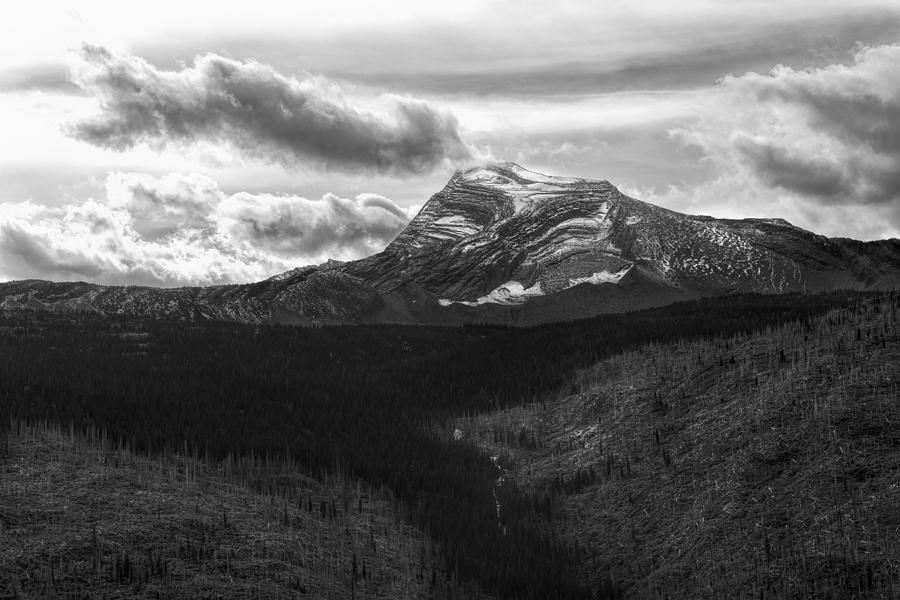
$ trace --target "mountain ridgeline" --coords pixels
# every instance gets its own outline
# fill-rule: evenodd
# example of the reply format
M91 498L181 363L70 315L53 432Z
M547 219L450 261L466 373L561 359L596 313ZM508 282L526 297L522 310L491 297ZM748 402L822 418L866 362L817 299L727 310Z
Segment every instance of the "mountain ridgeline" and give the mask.
M816 235L780 219L733 220L682 214L625 196L609 182L538 174L508 162L457 172L440 192L432 197L402 233L380 253L360 260L301 267L253 284L169 289L109 286L29 280L0 284L0 309L34 308L61 312L84 311L135 317L312 325L353 323L442 324L485 323L531 325L664 305L677 301L742 292L816 292L842 288L863 290L890 289L900 285L900 239L867 242Z

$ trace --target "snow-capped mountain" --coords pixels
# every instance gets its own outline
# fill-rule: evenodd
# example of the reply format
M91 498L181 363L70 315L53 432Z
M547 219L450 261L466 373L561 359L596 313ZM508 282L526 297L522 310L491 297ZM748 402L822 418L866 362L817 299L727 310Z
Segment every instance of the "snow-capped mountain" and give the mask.
M211 318L255 322L327 323L362 322L452 323L471 322L536 323L660 305L681 299L739 291L782 292L896 287L900 282L900 240L865 242L816 235L778 219L727 220L678 213L622 195L610 182L537 174L512 163L500 163L456 173L385 250L363 260L299 268L255 284L167 290L28 281L0 284L0 307L41 307L62 310L86 310L173 318Z

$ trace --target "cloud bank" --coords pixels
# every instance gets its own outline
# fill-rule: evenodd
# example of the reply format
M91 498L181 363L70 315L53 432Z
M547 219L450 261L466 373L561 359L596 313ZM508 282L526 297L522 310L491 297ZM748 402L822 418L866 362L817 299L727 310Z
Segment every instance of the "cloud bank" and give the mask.
M0 203L0 278L41 278L57 280L83 280L109 284L198 285L255 281L303 264L320 263L328 258L354 259L379 251L403 229L409 220L408 213L388 199L374 194L362 194L350 199L327 194L317 201L295 196L222 192L214 181L199 174L173 174L159 177L138 173L111 173L105 183L105 198L53 208L29 202Z
M174 71L160 70L141 58L128 55L116 55L104 47L84 45L79 63L73 68L74 81L82 90L100 100L100 115L72 124L68 132L77 138L105 148L124 151L142 143L158 147L204 142L227 145L246 157L290 165L307 163L321 168L351 171L368 171L404 175L424 173L446 163L465 161L471 157L471 150L461 141L455 116L417 100L392 96L380 96L375 103L385 108L381 112L360 110L350 105L338 87L319 78L307 77L303 80L282 75L270 67L255 61L242 62L211 54L195 57L193 64Z
M742 189L797 203L794 212L806 214L805 220L824 221L825 229L837 229L837 223L826 221L846 218L850 209L864 206L869 219L856 225L856 232L865 237L876 237L887 228L881 219L888 218L894 231L900 224L900 51L900 44L861 49L850 65L837 64L817 69L797 70L779 65L766 74L749 73L738 77L729 76L720 81L708 113L674 132L679 139L702 150L723 175L711 187Z

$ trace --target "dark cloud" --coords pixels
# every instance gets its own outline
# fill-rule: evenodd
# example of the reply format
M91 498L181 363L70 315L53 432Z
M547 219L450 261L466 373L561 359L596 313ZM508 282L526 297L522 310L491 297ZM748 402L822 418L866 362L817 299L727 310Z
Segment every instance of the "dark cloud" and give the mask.
M172 174L160 177L139 173L113 173L107 177L104 200L48 207L29 202L0 204L0 278L39 278L90 281L109 284L177 285L252 282L301 265L319 263L329 258L348 260L367 256L384 248L409 222L405 211L388 199L374 194L362 194L354 198L342 198L330 193L318 200L269 194L224 194L213 180L199 174Z
M240 62L212 54L197 57L192 64L175 71L160 70L139 57L117 55L102 47L86 46L82 49L83 64L76 71L75 82L101 101L101 114L93 119L73 124L70 134L93 144L122 151L143 142L153 145L181 144L202 141L227 144L247 156L280 163L312 162L326 168L345 170L369 170L402 175L427 172L446 162L469 159L470 152L459 136L456 118L421 101L398 98L380 98L389 107L389 114L383 115L356 109L348 104L336 87L316 78L294 79L258 62Z
M739 77L727 77L720 83L720 94L711 111L692 125L679 131L683 139L704 149L709 158L727 170L746 172L767 186L799 195L819 204L863 204L891 206L900 214L900 77L900 44L860 50L849 65L836 64L821 68L800 70L779 66L767 74L750 73Z
M783 147L763 141L744 138L737 138L734 143L735 148L746 160L755 172L765 180L768 185L780 187L796 191L802 194L827 198L842 196L848 192L849 182L843 169L833 162L812 157L801 151L788 147Z

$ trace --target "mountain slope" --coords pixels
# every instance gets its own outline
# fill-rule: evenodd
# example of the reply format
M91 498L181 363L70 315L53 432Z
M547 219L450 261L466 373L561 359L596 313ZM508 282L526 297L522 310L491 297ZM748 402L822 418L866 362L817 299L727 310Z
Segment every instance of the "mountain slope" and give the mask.
M754 334L647 346L597 363L574 380L568 394L461 420L448 426L466 443L473 443L498 459L517 488L550 496L560 515L556 530L565 540L581 547L580 574L591 582L611 576L629 598L897 598L900 591L900 484L900 420L896 366L900 360L899 307L896 296L884 296L813 319L786 324Z
M246 322L325 323L385 322L449 324L471 322L532 324L661 305L682 299L742 291L820 291L838 288L885 289L900 285L900 240L866 242L815 235L779 219L730 220L682 214L627 197L608 182L537 174L509 162L457 172L383 252L357 261L299 268L255 284L167 290L29 281L0 284L0 308L43 308L191 319L206 318Z
M356 486L351 493L346 482L336 479L322 482L299 474L295 465L243 461L217 464L184 455L146 456L46 424L31 427L19 422L13 427L0 458L4 492L0 499L0 593L5 598L87 597L130 598L357 598L483 598L477 590L448 583L439 557L423 534L395 518L396 501L384 492ZM252 480L260 475L276 478L280 487L262 486ZM435 590L428 575L434 570L443 585ZM300 490L290 502L285 492L289 484Z

